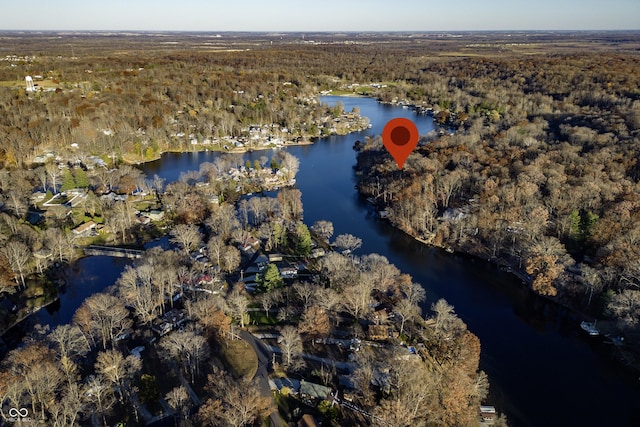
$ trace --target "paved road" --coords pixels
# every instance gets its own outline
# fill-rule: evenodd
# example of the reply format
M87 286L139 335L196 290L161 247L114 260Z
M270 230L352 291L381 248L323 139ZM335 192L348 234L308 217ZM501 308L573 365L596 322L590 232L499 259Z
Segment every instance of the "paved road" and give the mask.
M271 366L272 352L268 349L264 343L245 330L241 330L239 334L241 338L247 342L254 350L258 358L258 369L256 373L261 393L265 396L272 398L272 394L269 386L268 377L268 372ZM282 421L277 410L270 414L270 419L272 427L283 427Z

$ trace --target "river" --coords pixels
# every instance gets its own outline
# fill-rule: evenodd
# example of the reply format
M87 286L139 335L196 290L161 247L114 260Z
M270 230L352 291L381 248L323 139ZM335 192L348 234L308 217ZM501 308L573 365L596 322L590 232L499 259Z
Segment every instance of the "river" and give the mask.
M427 301L422 308L424 313L440 297L452 304L471 332L479 337L482 346L480 366L488 375L491 383L490 402L506 413L512 426L640 426L640 381L610 361L610 349L597 338L587 337L579 327L579 319L569 311L532 294L514 277L481 260L449 253L423 245L377 218L371 207L357 194L353 169L355 162L354 142L368 135L380 134L385 123L396 116L413 119L422 135L434 128L430 117L417 115L409 110L381 104L367 98L323 97L322 101L330 103L342 102L347 112L356 106L371 120L372 128L354 134L324 138L311 145L286 148L301 161L296 185L302 192L305 222L309 225L320 219L332 220L336 234L351 233L363 239L359 253L377 253L385 256L402 271L409 274L427 290ZM68 321L85 296L111 284L124 265L123 261L90 257L82 260L76 276L70 275L69 285L57 305L40 311L33 320L53 325ZM167 153L159 160L141 166L149 178L156 174L170 182L176 180L182 171L197 170L201 163L213 160L218 154L210 152L180 154ZM271 152L258 151L244 155L253 161L263 155L272 156Z

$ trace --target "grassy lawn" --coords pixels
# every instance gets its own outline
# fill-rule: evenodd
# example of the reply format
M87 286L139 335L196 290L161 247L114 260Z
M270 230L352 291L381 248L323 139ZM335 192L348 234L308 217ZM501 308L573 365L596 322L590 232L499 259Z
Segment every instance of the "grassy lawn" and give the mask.
M257 356L254 350L243 340L225 340L220 347L220 355L225 365L230 371L234 377L238 378L242 377L253 378L257 372L258 364Z
M251 324L260 325L275 325L279 323L275 314L271 313L269 317L266 316L263 311L261 313L260 311L256 312L249 312L250 320Z

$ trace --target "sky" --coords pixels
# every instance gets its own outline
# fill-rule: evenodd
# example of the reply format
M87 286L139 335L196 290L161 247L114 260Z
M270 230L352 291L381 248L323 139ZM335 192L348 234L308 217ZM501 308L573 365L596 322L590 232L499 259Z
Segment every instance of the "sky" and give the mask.
M454 31L501 30L640 30L640 0L408 0L147 0L30 0L26 2L8 1L1 7L0 30L89 30L188 31L255 31L259 32L316 31Z

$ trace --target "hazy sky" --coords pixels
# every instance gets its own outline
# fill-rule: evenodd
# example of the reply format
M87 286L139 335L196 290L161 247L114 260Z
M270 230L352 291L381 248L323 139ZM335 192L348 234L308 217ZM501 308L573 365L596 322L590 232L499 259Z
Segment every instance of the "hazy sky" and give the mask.
M165 30L188 31L402 31L477 30L567 30L640 29L640 0L388 0L209 0L30 0L26 2L8 1L1 7L0 30Z

